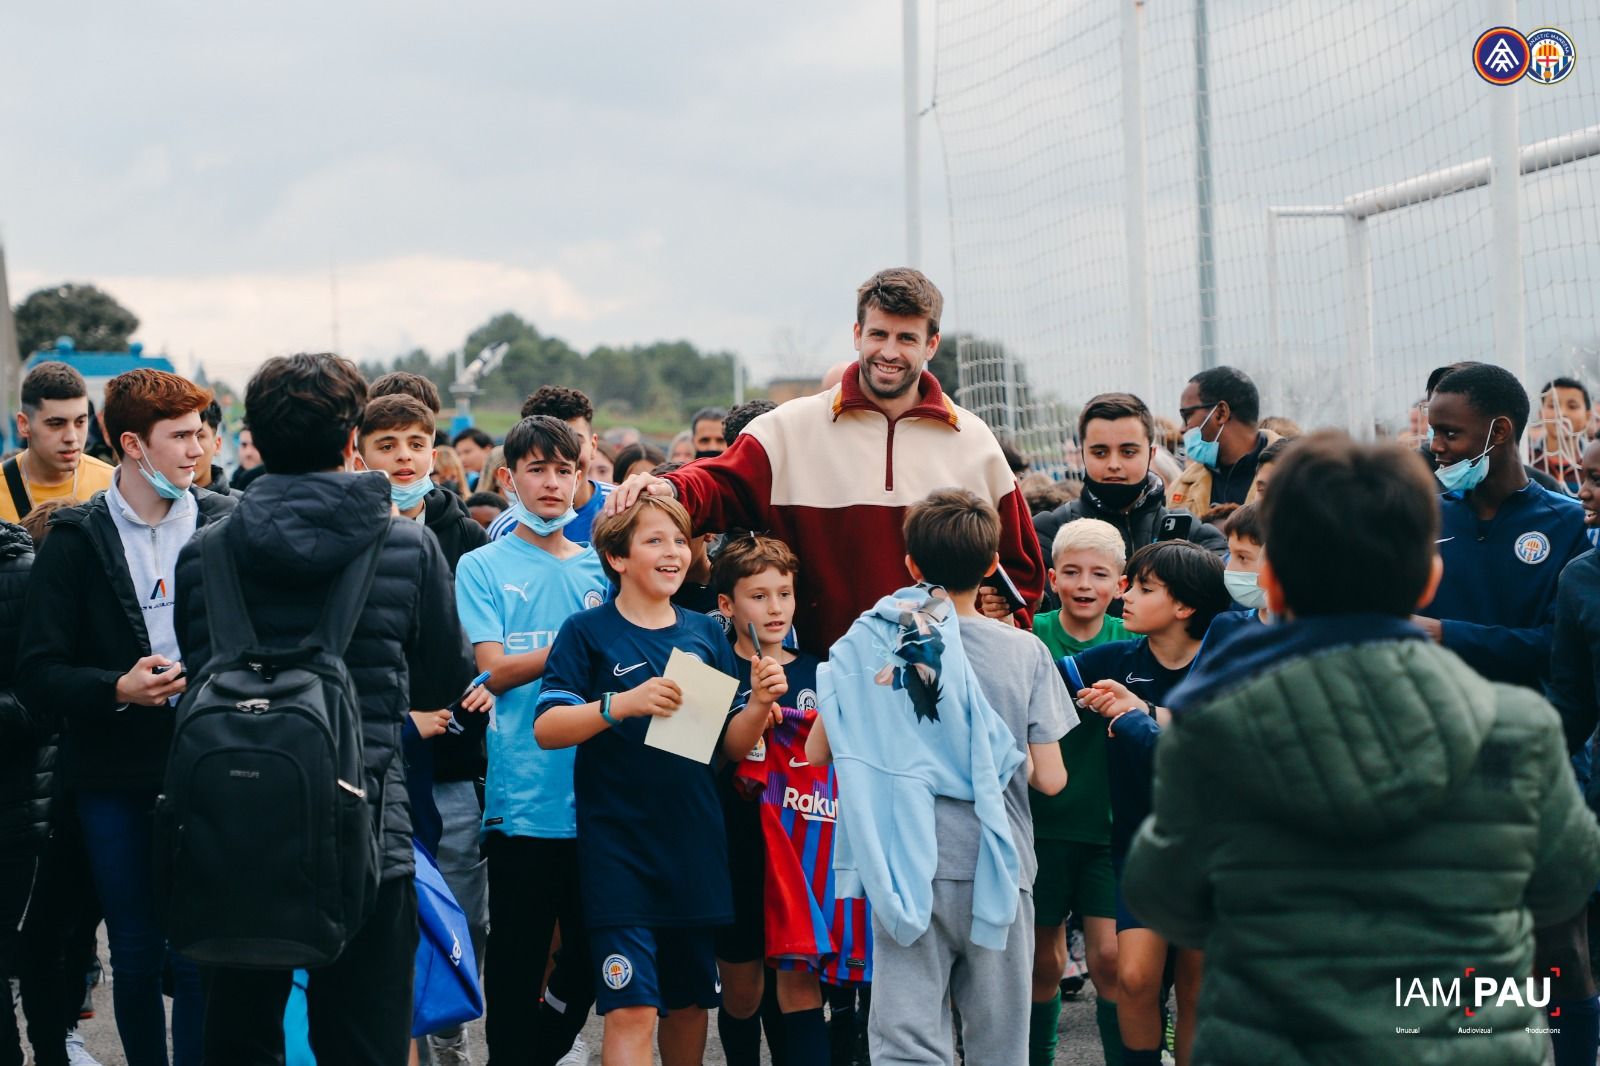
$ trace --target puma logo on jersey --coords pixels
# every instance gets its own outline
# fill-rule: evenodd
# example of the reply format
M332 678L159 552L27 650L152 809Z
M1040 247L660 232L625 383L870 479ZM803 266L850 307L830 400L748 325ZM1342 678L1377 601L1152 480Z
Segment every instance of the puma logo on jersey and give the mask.
M805 820L832 823L837 821L837 799L826 797L815 791L803 795L796 787L789 786L784 789L782 808L797 811Z
M527 586L532 582L525 582L520 585L516 585L509 583L504 583L502 587L502 591L515 593L521 598L524 603L530 602L527 593Z

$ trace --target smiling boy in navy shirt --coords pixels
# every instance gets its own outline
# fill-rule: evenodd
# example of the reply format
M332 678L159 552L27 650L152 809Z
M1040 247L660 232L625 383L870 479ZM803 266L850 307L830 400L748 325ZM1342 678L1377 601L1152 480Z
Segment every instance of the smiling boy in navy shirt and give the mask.
M631 507L596 523L592 543L617 590L614 600L571 617L561 627L549 656L536 714L535 737L543 748L576 747L575 784L579 868L596 982L596 1011L605 1017L602 1056L606 1064L648 1066L658 1015L662 1061L668 1066L701 1062L707 1033L706 1009L720 1004L713 930L734 920L722 810L712 766L645 745L650 718L674 715L683 701L680 686L662 675L675 648L731 676L738 672L731 646L717 622L671 603L691 559L689 515L671 498L644 496ZM782 665L765 655L752 663L749 703L730 711L716 750L723 759L741 759L754 748L787 686Z

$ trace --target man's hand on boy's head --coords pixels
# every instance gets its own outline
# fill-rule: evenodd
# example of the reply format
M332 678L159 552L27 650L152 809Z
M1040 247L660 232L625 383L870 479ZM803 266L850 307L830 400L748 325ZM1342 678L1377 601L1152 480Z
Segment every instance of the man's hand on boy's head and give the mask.
M652 716L669 717L678 710L682 702L682 690L676 682L663 677L656 677L635 688L615 695L611 704L612 717L623 718Z
M751 702L756 705L768 707L772 725L780 723L783 715L777 703L788 690L787 678L781 663L773 657L752 656L752 691Z
M634 504L641 495L667 496L676 497L676 492L668 480L646 473L640 473L631 476L616 486L602 508L602 517L609 517L626 510Z

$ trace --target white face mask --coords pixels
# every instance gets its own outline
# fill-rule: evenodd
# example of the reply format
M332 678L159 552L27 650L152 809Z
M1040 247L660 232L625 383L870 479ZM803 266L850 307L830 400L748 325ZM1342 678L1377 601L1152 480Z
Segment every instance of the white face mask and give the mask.
M1266 607L1266 592L1258 585L1258 574L1247 571L1225 570L1223 574L1225 587L1232 598L1246 608L1258 609Z

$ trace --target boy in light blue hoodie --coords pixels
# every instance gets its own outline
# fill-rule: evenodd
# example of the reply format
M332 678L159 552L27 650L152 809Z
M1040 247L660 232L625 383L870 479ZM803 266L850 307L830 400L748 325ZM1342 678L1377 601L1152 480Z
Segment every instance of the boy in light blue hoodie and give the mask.
M1053 796L1067 784L1057 740L1078 722L1047 649L1034 635L983 616L977 607L979 585L997 567L1001 520L991 505L965 490L939 490L909 509L905 518L906 566L916 585L885 598L855 622L818 671L819 718L808 739L807 756L814 764L836 763L841 801L835 848L836 891L840 897L865 895L874 910L874 997L868 1045L874 1062L953 1062L951 1005L960 1011L966 1060L977 1063L1025 1063L1031 993L1034 855L1028 786Z

